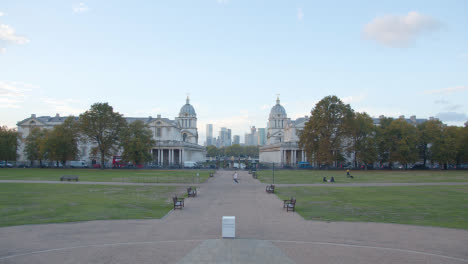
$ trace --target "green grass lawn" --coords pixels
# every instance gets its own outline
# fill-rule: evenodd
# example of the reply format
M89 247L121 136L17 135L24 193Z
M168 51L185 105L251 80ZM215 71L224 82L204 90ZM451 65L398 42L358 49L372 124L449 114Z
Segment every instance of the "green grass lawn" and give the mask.
M468 229L468 186L413 186L393 187L336 187L332 188L310 187L277 187L276 193L282 199L288 199L292 196L297 198L296 211L307 220L334 221L349 221L378 222L421 225Z
M408 171L400 170L387 171L383 170L371 170L367 171L359 170L351 171L351 175L353 175L355 179L346 178L346 171L342 170L279 170L275 172L275 183L280 184L303 184L322 183L323 176L329 179L333 176L337 183L413 183L436 182L468 182L468 170L452 170L448 171L432 170L406 170ZM263 170L258 172L258 178L261 182L268 183L272 183L273 178L271 170Z
M185 191L183 187L167 186L116 186L94 185L68 185L46 184L8 183L0 183L0 226L67 222L93 220L116 219L135 219L160 218L169 212L172 208L172 195L176 194L183 195Z
M80 181L103 182L125 182L158 183L188 183L197 182L196 174L199 173L199 181L202 182L209 178L209 173L214 171L202 170L148 170L110 169L103 170L97 169L42 169L30 168L22 169L14 168L12 169L0 169L0 180L42 180L55 181L59 180L61 175L78 175Z

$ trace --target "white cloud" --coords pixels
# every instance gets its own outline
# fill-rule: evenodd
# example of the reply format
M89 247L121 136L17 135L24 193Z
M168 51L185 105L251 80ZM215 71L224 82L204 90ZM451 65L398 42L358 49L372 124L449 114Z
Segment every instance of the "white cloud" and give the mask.
M26 38L21 36L16 35L15 31L11 26L4 24L0 24L0 40L10 43L15 44L25 44L29 42L30 41Z
M10 82L0 81L0 108L20 108L19 104L25 100L23 100L31 90L31 87L36 87L32 85L19 82Z
M391 47L406 47L418 36L425 32L434 31L441 25L438 21L427 15L424 15L413 11L404 16L390 15L386 15L381 17L377 17L372 21L364 26L364 34L367 39L372 39L383 45Z
M447 88L432 90L428 90L423 93L428 94L446 94L468 90L468 86L454 86L456 87L451 87Z
M61 99L46 97L40 99L41 102L46 104L48 108L49 109L42 109L45 111L42 111L50 114L51 110L57 113L61 113L63 115L74 115L76 116L86 111L86 110L78 107L74 107L71 105L80 103L80 101L75 99Z
M226 4L230 1L228 0L217 0L217 3L220 4Z
M4 13L0 12L0 17L5 15L4 14Z
M358 95L352 96L348 96L341 99L345 104L348 104L360 102L367 98L367 94L360 94Z
M298 20L303 20L304 14L302 10L302 8L298 8L297 12L297 16Z
M73 6L73 12L76 13L81 13L86 12L90 9L88 7L85 3L81 2L77 5Z

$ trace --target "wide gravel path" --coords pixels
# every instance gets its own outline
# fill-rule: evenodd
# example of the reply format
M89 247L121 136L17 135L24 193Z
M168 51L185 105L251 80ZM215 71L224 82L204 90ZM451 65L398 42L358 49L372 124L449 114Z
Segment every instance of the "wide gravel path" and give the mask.
M468 263L468 231L464 230L406 225L375 223L305 221L298 213L286 212L282 207L283 202L274 195L265 193L265 186L243 171L239 174L240 184L233 183L232 172L218 171L214 177L198 187L199 197L186 199L184 210L172 211L162 219L154 220L130 220L98 221L58 224L32 225L0 228L0 263L348 263ZM221 216L236 216L236 239L221 239Z

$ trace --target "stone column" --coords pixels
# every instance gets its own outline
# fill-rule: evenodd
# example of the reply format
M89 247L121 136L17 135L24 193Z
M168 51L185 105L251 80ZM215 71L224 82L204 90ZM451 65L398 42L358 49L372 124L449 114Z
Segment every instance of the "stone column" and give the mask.
M164 164L164 149L161 149L161 162L163 166Z
M174 149L169 150L171 151L171 165L174 164Z
M296 150L291 150L292 158L292 166L294 167L296 163Z

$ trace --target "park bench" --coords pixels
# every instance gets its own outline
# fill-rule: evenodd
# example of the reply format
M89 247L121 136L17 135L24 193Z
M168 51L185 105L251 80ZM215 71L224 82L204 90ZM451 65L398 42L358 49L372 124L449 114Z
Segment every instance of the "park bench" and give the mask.
M184 206L184 198L179 198L176 196L175 196L171 199L173 199L174 209L174 210L177 209L182 209Z
M77 181L79 180L79 176L77 175L63 175L60 177L60 181L64 181L65 180L69 181L73 180Z
M283 208L286 208L287 210L287 212L291 210L291 211L295 211L295 209L296 199L294 197L290 197L292 198L288 200L283 200L284 203Z
M188 197L196 197L197 195L197 189L195 187L191 188L193 187L189 187L188 189L187 187L187 191Z
M275 187L275 185L271 184L272 185L267 185L266 188L266 192L269 193L274 193Z

